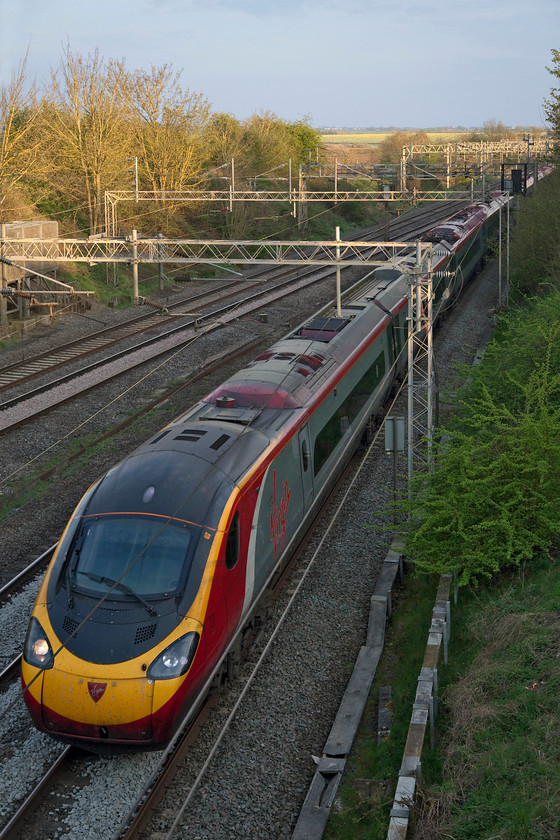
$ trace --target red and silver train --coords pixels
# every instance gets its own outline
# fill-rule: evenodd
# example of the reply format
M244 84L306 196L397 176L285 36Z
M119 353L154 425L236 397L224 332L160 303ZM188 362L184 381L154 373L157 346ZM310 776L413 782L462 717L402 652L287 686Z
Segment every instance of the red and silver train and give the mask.
M339 317L327 308L305 322L107 472L84 495L68 523L45 576L34 607L24 647L22 677L25 700L37 729L93 750L159 747L169 741L183 717L222 666L229 643L245 628L255 604L302 537L348 458L358 445L368 420L376 413L406 362L407 276L394 267L381 267L352 294L347 294ZM500 205L495 200L466 209L424 237L444 245L432 268L441 275L434 282L435 307L453 300L476 268L484 252L487 227Z

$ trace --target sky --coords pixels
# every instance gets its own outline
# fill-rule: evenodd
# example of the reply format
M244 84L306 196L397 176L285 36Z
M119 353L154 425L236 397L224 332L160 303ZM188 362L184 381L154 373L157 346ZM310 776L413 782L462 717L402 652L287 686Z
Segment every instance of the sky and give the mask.
M386 126L426 128L436 126L481 126L489 119L513 125L546 127L542 102L559 83L546 69L552 62L551 49L560 49L560 0L301 0L49 0L0 0L0 84L6 84L28 51L26 72L41 85L46 84L68 44L73 52L86 56L97 49L104 59L124 59L129 70L169 64L181 72L182 87L205 97L215 112L228 112L242 121L255 113L270 112L287 121L308 118L316 128Z

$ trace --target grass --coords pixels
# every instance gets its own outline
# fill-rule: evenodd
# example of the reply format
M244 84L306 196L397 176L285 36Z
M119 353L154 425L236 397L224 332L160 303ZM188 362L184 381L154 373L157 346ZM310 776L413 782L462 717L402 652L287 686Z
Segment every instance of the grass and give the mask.
M426 743L422 756L423 783L417 803L416 826L408 835L413 840L556 840L560 835L560 742L557 736L558 700L560 693L560 582L557 562L542 558L531 566L493 581L491 585L474 590L460 590L459 603L453 610L449 665L440 665L440 713L436 723L436 746L432 752ZM426 640L433 597L426 578L407 580L397 607L380 666L340 792L340 812L331 814L326 835L327 840L385 840L392 798ZM388 743L377 746L375 740L378 688L384 684L393 686L394 723ZM359 777L385 781L378 799L361 800L355 788Z
M385 647L372 687L361 724L339 793L338 813L333 809L324 840L385 840L396 781L410 722L410 715L417 687L417 679L423 659L436 589L436 581L423 576L416 579L406 578L402 591L395 593L396 607L386 640ZM377 746L377 703L380 686L392 686L393 726L389 737ZM378 795L374 801L359 797L358 788L360 779L373 779Z
M77 290L95 291L95 299L104 305L119 308L130 306L132 301L132 269L128 266L118 264L114 266L104 265L89 266L84 263L65 264L58 274L58 279L71 285ZM159 289L158 268L155 264L140 264L138 268L139 284L139 292L141 296L149 297ZM176 282L187 278L190 266L186 265L181 267L181 271L173 273L170 279L164 280L164 287L168 288Z
M548 840L560 836L560 743L557 737L558 700L560 688L560 582L557 563L543 558L532 566L482 589L465 593L453 619L455 627L452 658L445 674L440 741L438 747L442 764L442 775L428 780L427 796L433 801L439 800L437 833L418 835L428 837L445 837L444 831L455 840L486 840L492 836L504 840Z

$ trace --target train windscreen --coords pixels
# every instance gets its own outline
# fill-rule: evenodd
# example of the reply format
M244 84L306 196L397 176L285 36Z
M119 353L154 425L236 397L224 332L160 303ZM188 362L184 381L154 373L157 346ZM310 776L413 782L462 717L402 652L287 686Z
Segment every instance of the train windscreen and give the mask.
M193 534L189 526L160 517L110 515L102 517L85 518L77 534L68 563L69 573L77 587L100 596L111 590L113 594L155 596L163 596L177 591L184 573Z

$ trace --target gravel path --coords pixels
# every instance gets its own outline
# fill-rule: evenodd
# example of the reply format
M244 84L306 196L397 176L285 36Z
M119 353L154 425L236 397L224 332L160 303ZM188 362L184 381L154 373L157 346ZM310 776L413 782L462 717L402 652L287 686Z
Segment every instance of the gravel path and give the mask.
M371 592L390 537L369 529L375 511L384 505L392 483L392 463L380 446L373 451L352 492L351 498L319 553L292 612L222 744L201 787L183 816L179 835L204 840L289 838L314 771L312 755L320 755L358 650L364 639ZM88 778L78 787L73 804L53 802L55 832L48 837L75 840L112 836L147 772L154 766L158 754L95 761L83 771ZM107 466L114 463L124 446L131 448L151 433L145 428L129 432L112 447L97 456L94 463L56 483L39 506L21 505L1 529L5 552L1 575L10 576L10 567L23 565L25 556L55 541L80 493ZM458 309L449 316L437 334L435 351L441 388L449 381L455 361L469 361L491 319L497 286L495 267L490 266L470 285ZM4 476L48 447L62 451L61 436L112 398L111 385L105 393L92 395L49 414L3 440L0 469ZM276 307L267 325L247 321L208 337L209 343L189 350L188 360L175 358L166 370L135 387L133 401L139 404L170 379L185 377L187 371L231 342L234 347L242 327L244 340L257 335L270 342L303 318L303 302L296 313L292 302ZM252 665L245 662L242 676L222 700L219 711L210 718L149 836L157 840L165 836L204 756ZM47 738L29 730L16 751L10 748L2 759L2 801L9 804L22 792L17 769L26 767L25 757L54 749ZM131 402L130 392L125 402L113 403L87 425L98 428L122 416ZM16 708L0 721L3 744L11 728L25 729L25 722L13 723ZM304 293L307 310L312 312L325 300L325 290ZM29 605L19 602L12 612L30 614L33 585L29 585ZM3 634L12 635L11 627L4 609L0 613ZM171 418L186 407L170 406ZM274 611L282 610L286 593L275 606ZM305 553L309 559L317 546L309 545ZM34 840L45 837L38 825ZM9 486L0 485L0 492L9 493Z

